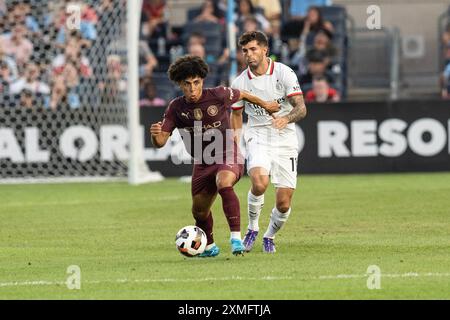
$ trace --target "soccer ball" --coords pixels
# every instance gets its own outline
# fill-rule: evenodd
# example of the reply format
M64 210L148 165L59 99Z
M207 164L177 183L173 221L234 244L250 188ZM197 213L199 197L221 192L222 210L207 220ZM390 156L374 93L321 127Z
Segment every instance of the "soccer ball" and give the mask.
M207 241L206 235L204 231L200 228L196 226L186 226L179 230L176 236L175 242L176 246L180 253L188 257L193 257L203 253L206 247Z

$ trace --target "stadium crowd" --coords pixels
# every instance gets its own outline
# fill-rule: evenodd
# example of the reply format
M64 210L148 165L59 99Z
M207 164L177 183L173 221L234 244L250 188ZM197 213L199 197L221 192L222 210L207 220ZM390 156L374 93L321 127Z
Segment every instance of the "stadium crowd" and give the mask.
M235 0L236 8L234 15L237 37L245 31L262 30L269 36L272 59L283 62L296 71L308 102L335 102L340 100L343 87L341 81L341 63L344 59L344 52L336 47L333 42L335 31L333 24L323 18L319 7L331 3L325 0L293 1ZM164 79L164 73L170 63L179 56L187 53L199 56L205 59L211 67L211 73L206 81L206 86L227 85L228 81L230 54L226 46L226 1L214 0L205 0L201 7L192 9L187 13L188 23L181 28L171 28L166 18L167 4L162 0L144 0L142 22L142 39L149 44L158 62L153 74L148 74L143 77L142 83L154 82L153 90L142 90L142 98L147 106L153 100L155 95L167 100L176 93L174 87ZM242 72L246 67L241 51L237 50L238 73Z
M126 0L84 0L81 9L81 21L77 28L70 28L71 13L66 9L72 0L0 0L0 102L2 106L21 106L29 108L40 106L50 109L76 109L80 107L123 102L126 92L126 11L121 9L126 5ZM323 16L324 8L332 2L325 0L290 1L284 0L234 0L236 4L234 16L237 37L244 31L262 30L270 37L271 59L288 64L297 74L307 102L336 102L346 96L346 63L345 22L339 20L327 21ZM204 0L202 7L190 9L187 13L188 23L182 27L171 26L168 19L168 7L165 0L143 0L139 52L139 62L141 106L163 106L178 93L176 87L167 80L166 69L179 56L188 53L204 58L211 67L211 73L206 80L205 86L227 85L230 66L230 55L226 43L226 0ZM450 22L442 36L444 50L445 66L441 76L442 98L450 98ZM241 51L237 50L238 73L246 68Z
M66 8L73 1L35 0L0 0L0 103L5 106L20 106L28 108L44 107L50 109L76 109L82 106L95 106L102 102L113 103L120 100L126 92L125 68L123 59L127 46L115 46L125 29L120 30L120 26L125 26L125 12L117 7L125 4L125 0L98 0L86 1L79 6L80 18L79 25L71 24L73 13ZM148 69L156 61L148 61Z

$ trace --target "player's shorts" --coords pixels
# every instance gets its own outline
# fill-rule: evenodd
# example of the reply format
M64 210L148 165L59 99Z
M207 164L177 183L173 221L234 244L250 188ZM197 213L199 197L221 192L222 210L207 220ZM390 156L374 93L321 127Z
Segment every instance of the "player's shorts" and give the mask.
M238 182L242 176L244 172L244 165L237 163L232 163L230 164L220 164L204 165L202 164L194 165L192 177L191 191L193 196L202 193L213 194L217 193L216 177L218 172L226 170L227 171L231 171L236 174L237 180Z
M296 145L291 147L274 147L258 140L256 136L248 135L246 138L246 148L247 172L254 168L259 167L266 169L271 178L271 183L277 188L287 188L296 189L297 183L298 148Z

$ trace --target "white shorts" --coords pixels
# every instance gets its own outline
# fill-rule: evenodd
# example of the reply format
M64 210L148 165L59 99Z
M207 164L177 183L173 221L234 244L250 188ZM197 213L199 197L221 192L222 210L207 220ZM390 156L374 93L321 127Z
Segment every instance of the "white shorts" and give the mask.
M271 183L277 188L287 188L296 189L297 181L298 148L296 146L290 147L276 147L270 146L265 143L261 143L255 136L250 135L246 137L246 148L247 172L256 167L261 167L266 169L271 178Z

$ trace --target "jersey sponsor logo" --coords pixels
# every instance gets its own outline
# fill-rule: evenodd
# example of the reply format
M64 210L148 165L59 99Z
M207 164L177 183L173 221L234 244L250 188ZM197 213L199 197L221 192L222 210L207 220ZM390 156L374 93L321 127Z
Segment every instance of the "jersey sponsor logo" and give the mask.
M194 108L194 116L195 120L199 121L203 119L203 113L201 109L200 108L196 108L195 110Z
M262 116L269 115L265 109L260 106L246 101L245 103L247 107L248 106L251 107L255 113L255 115Z
M186 132L190 132L195 133L204 132L210 129L216 129L221 127L223 122L219 121L214 122L214 123L201 126L187 127L183 128Z
M281 104L285 102L286 100L286 98L284 97L280 97L282 98L279 98L275 101L279 104Z
M217 106L213 105L212 105L208 107L207 112L209 116L213 117L217 115L219 111Z

